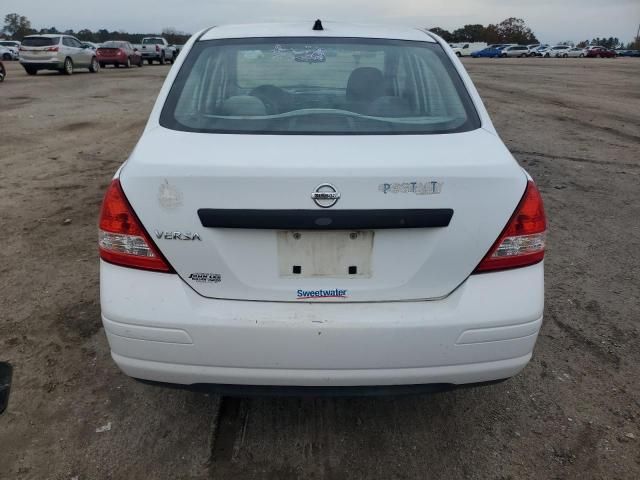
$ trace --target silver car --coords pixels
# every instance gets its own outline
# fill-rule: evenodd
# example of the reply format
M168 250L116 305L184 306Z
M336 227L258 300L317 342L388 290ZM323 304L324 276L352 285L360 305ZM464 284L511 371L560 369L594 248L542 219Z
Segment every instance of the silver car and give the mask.
M527 46L519 45L512 45L502 49L501 54L502 57L525 57L529 55L529 50Z
M95 51L85 45L73 36L52 34L25 36L20 51L20 62L28 75L35 75L40 70L57 70L64 74L71 75L78 68L86 68L93 73L98 72L100 67L95 55Z

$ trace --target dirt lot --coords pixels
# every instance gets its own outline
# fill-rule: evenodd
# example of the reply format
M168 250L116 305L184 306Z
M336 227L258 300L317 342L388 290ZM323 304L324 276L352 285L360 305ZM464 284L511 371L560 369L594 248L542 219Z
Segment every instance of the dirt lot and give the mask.
M96 220L103 189L136 142L168 67L106 70L97 75L78 73L70 78L50 73L28 78L16 63L8 63L8 79L0 87L0 309L0 359L14 363L15 377L9 409L0 419L0 477L9 479L248 478L294 479L533 478L640 478L640 220L640 63L637 59L513 60L470 60L465 62L481 93L505 142L540 185L550 220L545 321L532 363L519 376L500 385L428 396L346 399L237 399L145 386L123 376L112 363L99 317Z

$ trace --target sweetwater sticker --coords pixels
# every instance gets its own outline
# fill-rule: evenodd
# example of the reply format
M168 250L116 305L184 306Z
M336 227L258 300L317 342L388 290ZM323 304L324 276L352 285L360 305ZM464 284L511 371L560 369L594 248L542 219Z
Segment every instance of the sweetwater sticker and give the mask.
M323 290L325 289L317 290L306 290L298 289L297 292L297 299L312 299L335 298L348 298L348 291L343 289Z

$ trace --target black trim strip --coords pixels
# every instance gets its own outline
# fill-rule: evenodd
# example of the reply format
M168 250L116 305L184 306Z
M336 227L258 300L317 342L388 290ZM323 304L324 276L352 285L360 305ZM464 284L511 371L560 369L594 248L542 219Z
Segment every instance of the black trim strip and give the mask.
M347 230L372 229L426 228L447 227L453 215L453 209L412 209L370 210L265 210L225 209L198 209L198 215L204 227L215 228L260 229L291 230Z

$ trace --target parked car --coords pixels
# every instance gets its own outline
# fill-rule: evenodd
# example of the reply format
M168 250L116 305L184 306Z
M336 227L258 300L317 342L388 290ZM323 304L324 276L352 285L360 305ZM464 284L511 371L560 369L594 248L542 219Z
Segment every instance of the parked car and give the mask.
M527 56L530 56L531 52L540 47L542 45L538 44L531 44L526 46L528 51L527 52Z
M550 47L548 44L540 44L542 45L534 46L528 46L529 50L528 55L530 57L534 57L539 56L539 52L546 49Z
M305 387L356 387L431 384L430 388L507 379L520 371L530 360L543 316L545 217L541 196L533 181L503 145L470 78L446 43L425 31L332 23L327 29L337 55L319 63L298 63L292 55L274 55L274 36L283 51L318 50L328 43L321 23L222 26L198 32L190 39L161 89L142 137L106 191L99 221L101 315L114 361L130 376L149 381L183 384L267 385ZM247 53L258 50L264 55L252 60ZM366 65L359 61L361 52L368 52Z
M471 57L474 58L497 58L501 57L501 50L497 48L487 47L485 49L471 53Z
M3 82L6 77L6 70L3 63L0 60L0 82Z
M16 40L0 40L0 46L11 47L13 47L19 49L21 42Z
M584 49L584 48L577 47L573 47L568 50L562 55L565 58L581 58L585 56Z
M42 34L24 37L20 50L20 62L28 75L35 75L40 70L57 70L64 74L71 75L78 68L87 68L91 72L96 74L99 70L99 65L94 51L84 45L72 35Z
M568 50L572 48L572 47L565 45L556 45L558 46L553 46L542 49L538 51L536 56L547 58L555 58L562 57Z
M168 43L167 40L161 37L147 37L142 39L141 50L142 58L151 64L155 61L161 64L168 62L173 63L176 57L178 52L176 48Z
M18 58L18 56L14 50L9 48L9 47L0 46L0 59L6 61L8 61L13 60Z
M141 67L143 66L143 60L139 51L126 41L107 41L100 46L96 51L96 55L101 67L105 67L107 65L112 65L117 68L122 65L128 68L134 65Z
M627 50L623 52L625 53L620 54L620 56L629 57L640 57L640 50Z
M488 46L485 42L472 42L470 43L462 43L455 45L452 47L455 54L460 57L469 56L473 52L482 50Z
M529 55L529 50L527 46L519 45L514 46L509 46L501 49L501 56L504 58L509 57L513 58L514 57L525 57Z
M20 42L16 41L2 40L0 43L0 59L7 61L12 60L17 60L19 57L19 52Z
M599 46L593 46L586 49L585 56L589 58L614 58L616 55L615 51Z

